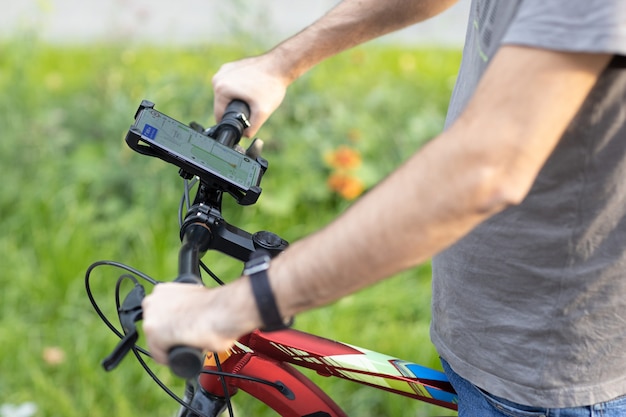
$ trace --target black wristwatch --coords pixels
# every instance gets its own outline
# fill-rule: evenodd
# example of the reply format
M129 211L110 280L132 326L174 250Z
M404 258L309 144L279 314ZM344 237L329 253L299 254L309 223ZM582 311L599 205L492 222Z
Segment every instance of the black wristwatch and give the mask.
M267 271L269 268L271 259L269 254L266 250L259 249L252 253L249 261L245 263L243 274L249 276L252 290L261 319L263 323L263 327L260 330L267 332L281 330L290 327L293 321L292 319L285 321L280 314L268 278Z

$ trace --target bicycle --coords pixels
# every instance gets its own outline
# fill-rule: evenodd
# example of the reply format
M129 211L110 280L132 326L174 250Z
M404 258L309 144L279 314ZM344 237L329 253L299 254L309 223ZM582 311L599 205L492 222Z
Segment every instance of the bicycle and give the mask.
M115 368L126 354L132 352L146 370L158 384L181 404L177 417L215 417L226 411L233 417L231 398L240 390L248 393L284 417L343 417L347 415L330 397L295 367L311 369L321 375L340 378L443 407L450 410L456 410L457 397L443 372L383 354L292 329L267 332L257 330L243 337L227 352L205 354L192 348L177 346L169 354L170 370L187 381L183 398L177 397L157 378L143 358L148 352L136 344L139 336L136 325L142 318L141 304L145 291L140 279L156 285L157 281L132 267L111 261L98 261L89 266L85 275L86 292L97 314L121 340L115 349L102 363L106 371ZM185 184L178 213L181 242L177 282L202 284L201 268L219 284L224 284L200 259L210 249L244 262L260 249L273 258L288 246L288 242L273 233L264 231L251 234L226 222L221 212L223 194L229 194L241 205L254 204L261 193L260 181L269 164L260 155L260 144L256 141L245 151L237 145L247 124L248 105L236 100L228 106L221 122L207 130L194 122L187 126L156 111L153 103L144 100L135 114L135 121L126 138L128 145L137 152L162 159L179 167ZM116 306L122 331L112 324L100 308L92 293L90 280L93 270L106 265L125 270L116 283ZM126 280L133 281L133 286L122 302L120 296L121 283ZM190 192L197 187L195 198L191 201ZM173 145L183 135L187 141Z

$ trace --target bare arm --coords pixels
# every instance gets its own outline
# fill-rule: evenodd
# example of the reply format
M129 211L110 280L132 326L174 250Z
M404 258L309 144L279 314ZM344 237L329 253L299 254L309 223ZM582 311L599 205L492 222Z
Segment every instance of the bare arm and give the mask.
M269 53L280 55L281 72L285 78L292 81L323 60L362 43L419 22L438 14L450 7L457 0L389 0L385 1L375 0L344 0L314 24L276 47Z
M428 144L329 226L293 245L273 262L268 275L280 310L286 317L328 303L424 261L462 237L482 221L509 206L522 201L540 170L610 58L605 55L563 53L505 45L496 55L468 106L455 124ZM174 344L186 344L219 350L225 348L238 337L261 325L246 276L216 291L171 284L158 288L156 297L147 299L144 325L151 349L160 352ZM193 327L173 329L167 323L170 316L195 317ZM163 353L158 353L157 359L165 361ZM177 305L176 297L187 300Z
M400 271L425 261L463 236L485 219L523 200L537 175L608 61L608 56L563 53L505 45L497 54L468 106L454 125L429 143L382 183L366 195L338 220L311 237L295 244L285 258L277 260L271 273L273 286L279 293L279 308L288 316L338 298Z
M251 105L251 126L245 134L252 137L283 100L287 87L305 72L323 60L364 42L424 20L440 13L454 4L458 0L344 0L317 21L302 31L283 42L265 54L224 65L214 76L213 83L215 94L214 110L216 119L220 120L227 104L234 99L242 99Z

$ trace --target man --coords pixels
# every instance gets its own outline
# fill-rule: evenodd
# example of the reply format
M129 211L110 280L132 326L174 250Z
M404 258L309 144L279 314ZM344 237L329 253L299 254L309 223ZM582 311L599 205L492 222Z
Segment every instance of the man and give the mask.
M325 304L434 257L432 337L458 395L460 416L545 415L626 415L626 356L626 110L626 70L622 69L626 46L626 3L615 0L517 0L505 1L474 0L463 59L444 130L330 225L294 244L273 262L268 272L279 315L285 317ZM248 135L253 135L279 105L290 83L323 59L378 36L434 16L454 3L449 0L345 0L309 27L263 55L224 65L214 77L216 118L220 118L226 103L235 98L249 102L252 113ZM173 345L188 345L219 351L228 348L239 336L264 325L259 311L270 307L257 304L247 276L216 290L173 284L159 285L144 304L144 327L151 351L159 362L167 363L166 351ZM396 207L393 216L387 215L388 206Z

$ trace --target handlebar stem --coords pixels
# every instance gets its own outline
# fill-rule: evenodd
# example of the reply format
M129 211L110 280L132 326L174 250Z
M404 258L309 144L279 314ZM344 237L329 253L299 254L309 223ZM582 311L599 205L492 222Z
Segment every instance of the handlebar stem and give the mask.
M206 244L198 253L200 257L209 249L213 249L244 262L248 260L251 252L255 250L253 239L251 234L227 223L222 216L218 208L213 207L201 203L193 206L189 211L181 228L181 238L183 241L182 253L185 242L184 238L191 226L200 225L207 231L209 235L203 243ZM196 261L195 265L198 265L199 259L193 259ZM181 264L184 259L180 258ZM199 238L194 235L194 239Z
M212 238L212 234L210 230L204 223L189 223L184 227L181 247L179 253L179 275L177 281L182 282L194 281L198 282L200 279L200 272L199 265L200 259L208 249Z
M267 250L273 257L289 246L285 240L270 232L263 231L251 234L230 224L224 220L218 207L200 203L195 205L189 210L181 228L181 237L182 243L179 254L179 280L183 277L200 276L199 264L201 258L209 249L218 251L243 262L248 261L252 252L259 248Z

